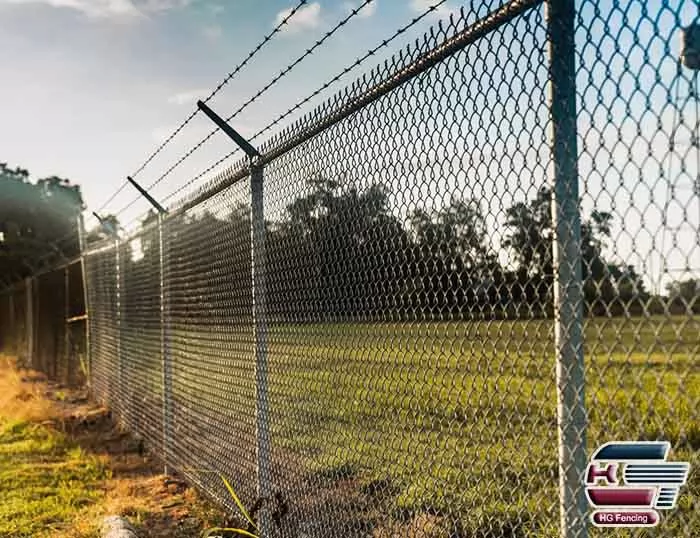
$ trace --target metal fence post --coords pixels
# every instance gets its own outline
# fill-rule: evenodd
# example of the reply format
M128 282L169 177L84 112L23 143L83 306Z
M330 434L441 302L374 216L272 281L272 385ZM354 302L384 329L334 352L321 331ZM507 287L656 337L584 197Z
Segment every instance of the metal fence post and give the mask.
M121 248L120 241L117 237L115 240L115 289L116 330L117 328L116 341L117 377L118 383L117 392L123 385L123 371L121 347L122 329L121 287L121 281L120 250ZM108 398L110 407L117 408L119 416L119 421L123 422L123 408L121 408L122 401L119 395L115 395L110 383Z
M159 213L158 220L159 261L160 277L159 287L160 295L161 360L162 376L162 404L163 452L164 474L170 474L168 463L170 437L171 397L171 380L169 344L169 316L165 286L167 265L165 259L166 253L164 227L165 227L163 214Z
M265 228L263 198L263 166L254 160L251 169L251 222L253 319L255 342L256 409L256 420L258 497L270 499L270 457L268 384L267 375L267 347L268 327L267 320ZM268 514L263 509L261 513L260 528L263 537L268 537L271 528Z
M33 368L37 367L34 363L34 326L33 281L32 277L27 277L25 281L26 316L26 320L25 327L27 359L26 360L28 366Z
M246 153L250 160L251 212L251 247L252 307L255 347L256 413L256 440L257 486L259 500L269 500L271 491L270 462L269 419L268 413L267 344L268 323L267 325L265 227L263 197L263 172L264 166L260 153L243 137L203 102L198 100L198 107L228 136ZM268 538L272 529L267 511L264 507L260 512L259 528L262 537Z
M85 374L88 391L91 397L95 397L92 391L92 367L91 346L90 342L91 334L90 327L91 321L89 313L89 294L85 251L86 253L86 243L84 221L82 214L77 217L78 234L80 253L81 273L83 292L85 323Z
M587 504L583 483L583 479L587 462L586 449L586 417L584 391L583 327L583 294L581 256L581 231L579 209L576 112L575 37L575 13L574 0L547 0L547 11L551 103L553 182L552 217L555 236L553 243L555 338L557 360L556 371L558 395L559 472L561 537L566 538L584 538L587 534Z

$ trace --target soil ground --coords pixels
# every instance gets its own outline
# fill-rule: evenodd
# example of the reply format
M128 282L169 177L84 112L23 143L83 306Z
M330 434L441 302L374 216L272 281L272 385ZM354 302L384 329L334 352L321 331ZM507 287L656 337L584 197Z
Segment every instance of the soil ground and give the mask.
M86 538L99 535L99 525L106 514L126 516L144 538L190 538L203 536L204 530L224 524L222 513L201 498L187 485L163 474L163 464L146 451L141 443L115 425L106 409L89 402L86 389L70 389L48 382L42 374L16 368L12 358L0 356L0 484L0 537L25 537Z

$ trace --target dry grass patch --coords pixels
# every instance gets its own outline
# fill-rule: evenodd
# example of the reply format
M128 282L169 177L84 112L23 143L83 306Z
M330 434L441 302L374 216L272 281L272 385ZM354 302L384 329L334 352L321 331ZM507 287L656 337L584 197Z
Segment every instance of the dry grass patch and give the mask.
M48 383L42 374L16 368L13 359L0 356L0 484L0 536L23 537L85 538L97 536L101 519L108 514L127 516L145 538L192 538L201 536L203 529L221 524L222 518L218 511L198 498L194 490L179 482L169 480L162 474L162 465L145 451L142 444L113 424L107 410L90 403L84 390L71 390Z

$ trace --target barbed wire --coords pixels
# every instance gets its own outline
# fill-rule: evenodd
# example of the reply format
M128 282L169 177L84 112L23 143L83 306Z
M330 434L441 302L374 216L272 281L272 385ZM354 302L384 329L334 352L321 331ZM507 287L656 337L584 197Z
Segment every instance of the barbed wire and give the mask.
M358 58L310 94L299 101L292 107L254 134L250 140L255 140L283 121L310 101L322 93L349 73L361 65L440 7L448 0L440 0L397 30L390 36ZM365 0L361 5L353 10L309 49L282 71L245 103L225 120L229 121L251 104L313 52L373 0ZM217 94L231 79L281 28L307 0L302 0L250 54L210 93L205 102ZM163 202L169 201L239 152L238 147L219 159L178 188L163 198ZM214 135L219 129L215 129L188 152L162 176L147 188L151 188L161 181L180 164ZM167 139L132 176L139 174L167 144ZM96 212L102 211L129 184L125 182ZM137 197L114 214L118 217L139 201L142 197ZM196 111L177 128L169 138L170 141L196 115ZM56 241L56 244L73 238L75 234L70 234ZM145 213L123 225L127 227L142 218Z
M427 8L421 13L399 28L390 36L358 58L321 86L253 135L250 140L255 140L287 118L314 98L322 93L349 73L363 64L406 32L442 6L448 0L439 0ZM310 48L277 75L252 97L238 108L235 112L226 118L227 123L254 102L325 42L329 38L370 3L376 0L365 0L360 6L354 9L340 21ZM161 202L166 203L224 163L238 152L236 148L219 159L163 198ZM213 129L210 133L191 148L158 178L145 188L152 189L164 180L179 166L217 133L219 129ZM115 213L118 217L130 209L139 201L141 197L136 197Z
M217 167L237 153L241 152L240 148L236 148L219 159L180 187L162 199L164 203L171 199L176 195L180 193L203 177L207 175ZM250 139L255 140L257 134Z
M251 139L255 139L275 126L299 109L357 67L373 56L383 48L387 46L405 32L437 9L448 0L440 0L410 22L397 30L390 37L383 40L380 44L373 48L368 50L364 55L358 58L335 76L284 113L255 134Z
M360 6L352 10L320 39L300 56L281 71L247 101L243 104L233 113L224 119L230 121L258 99L272 87L288 74L298 65L304 60L311 55L331 37L342 28L363 9L369 4L375 0L364 0ZM167 170L157 179L145 188L150 189L161 183L165 179L179 166L196 151L200 148L218 132L218 128L213 130L191 148Z
M99 214L124 190L128 183L125 179L116 191L95 211Z
M300 0L285 16L275 27L269 34L267 34L259 44L251 50L244 60L235 67L214 89L203 101L205 103L209 101L220 92L241 69L247 65L250 61L263 47L269 43L272 39L288 22L309 0ZM199 109L197 107L149 156L136 171L131 174L133 178L137 177L153 160L194 118L199 113ZM124 189L129 183L125 180L120 186L97 211L98 213L105 209Z
M361 65L410 29L447 2L447 0L439 0L409 22L395 31L391 36L385 39L376 46L370 49L313 92L304 98L253 135L251 141L255 140L268 131L322 93L349 73ZM236 154L240 150L236 148L221 158L162 199L163 203L167 202Z

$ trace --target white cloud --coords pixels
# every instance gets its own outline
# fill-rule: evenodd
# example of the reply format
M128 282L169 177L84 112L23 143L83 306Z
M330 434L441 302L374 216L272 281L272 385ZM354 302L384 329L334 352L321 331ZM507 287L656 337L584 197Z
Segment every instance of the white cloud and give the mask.
M194 2L194 0L137 0L137 4L141 4L144 11L152 12L163 11L173 9L180 9L186 7Z
M363 18L368 18L372 16L376 13L377 3L378 0L374 0L364 6L360 10L357 14L358 17ZM348 13L349 13L356 9L364 2L345 2L344 6Z
M223 32L221 26L215 24L213 25L208 25L203 27L202 31L205 37L211 41L216 41L222 36Z
M130 17L139 16L140 12L132 0L0 0L0 2L8 4L24 5L33 4L45 4L52 7L72 9L81 12L90 17L100 18L107 17Z
M439 0L410 0L410 6L413 11L417 13L422 13L426 11L431 7L437 4ZM458 7L451 7L446 4L442 4L432 12L434 17L441 18L447 18L451 15L458 15L460 11Z
M194 89L177 93L169 97L167 101L168 103L176 105L181 105L190 104L195 102L199 99L207 96L210 90L202 89Z
M321 6L317 1L300 8L296 12L281 29L281 31L290 34L296 34L306 30L315 28L319 26L321 22ZM276 14L275 25L277 25L292 12L292 7L281 11Z
M0 3L18 5L41 4L56 8L72 9L92 18L110 18L114 19L137 18L148 14L176 8L184 8L194 0L0 0Z

